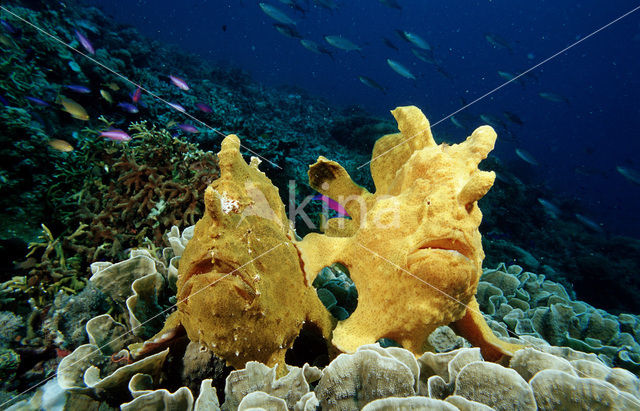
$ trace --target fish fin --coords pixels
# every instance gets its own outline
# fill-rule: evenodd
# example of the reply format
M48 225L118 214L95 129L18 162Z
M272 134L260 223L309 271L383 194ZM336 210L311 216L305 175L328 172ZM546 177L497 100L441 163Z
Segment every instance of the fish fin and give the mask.
M525 347L521 345L509 343L501 340L494 334L484 318L474 296L469 303L466 311L463 317L451 324L454 331L465 338L472 344L480 348L483 358L489 361L497 361L504 357L512 357L514 352Z

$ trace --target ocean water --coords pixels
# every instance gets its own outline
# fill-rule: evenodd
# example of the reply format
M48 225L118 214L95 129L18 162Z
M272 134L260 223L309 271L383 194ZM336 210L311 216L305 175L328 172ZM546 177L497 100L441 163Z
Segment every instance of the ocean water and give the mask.
M589 218L610 234L622 234L638 238L639 227L640 183L622 175L616 167L640 171L640 98L640 12L619 18L637 6L636 2L560 1L513 2L505 1L458 1L436 2L397 0L402 9L391 8L378 1L325 1L332 9L312 0L296 0L299 11L277 0L265 1L296 22L292 27L305 39L312 40L333 54L315 54L302 46L299 39L286 37L274 29L274 21L253 1L134 1L90 1L112 16L114 22L130 24L144 34L165 44L174 44L214 62L240 67L265 85L294 85L344 108L355 104L377 115L390 117L388 111L398 106L412 104L421 107L432 123L435 137L460 142L476 127L486 123L479 115L489 116L499 135L495 153L522 180L541 190L546 199ZM411 51L418 48L399 35L398 30L415 34L429 43L436 65L419 60ZM345 51L331 46L323 38L328 35L341 35L360 47L361 51ZM415 76L415 80L404 78L388 67L387 58L399 62ZM357 76L365 76L376 81L386 92L364 85ZM529 153L539 165L534 166L517 157L516 149ZM497 71L516 75L531 70L509 84ZM448 117L453 113L467 128L457 128ZM504 111L515 114L522 124L507 120ZM538 93L553 93L555 101L542 98ZM499 44L492 44L486 36L494 36ZM385 44L386 38L397 50Z

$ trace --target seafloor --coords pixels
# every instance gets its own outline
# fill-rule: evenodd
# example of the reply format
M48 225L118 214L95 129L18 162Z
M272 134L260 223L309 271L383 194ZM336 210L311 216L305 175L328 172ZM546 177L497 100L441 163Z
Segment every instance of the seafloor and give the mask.
M522 182L492 155L480 166L499 175L493 187L481 201L484 271L475 296L491 328L502 338L533 346L501 364L481 360L480 352L446 326L438 329L429 339L435 351L416 358L404 349L366 346L355 353L336 358L321 338L305 329L286 356L292 371L281 381L272 369L256 364L233 374L222 359L182 338L154 348L142 360L131 357L127 347L155 336L176 302L173 274L192 228L204 213L204 189L220 175L217 153L222 139L218 133L186 119L181 112L143 92L134 110L119 103L130 102L137 88L123 78L133 79L168 102L178 103L220 133L240 136L246 157L257 154L278 166L261 165L287 206L292 193L299 201L316 192L307 184L307 169L321 154L341 164L358 184L374 191L369 169L357 167L369 160L375 140L398 129L392 117L378 118L357 107L336 107L297 88L261 86L239 68L210 63L170 46L150 41L128 26L116 26L98 10L68 3L65 8L38 2L8 1L2 14L0 73L0 194L0 409L15 403L14 409L118 409L144 409L213 409L218 399L223 409L360 409L370 402L369 409L490 409L558 409L589 409L598 405L621 409L640 408L640 318L639 281L640 241L611 234L547 212L538 200L552 195ZM345 319L357 306L357 293L345 267L328 267L314 284L334 318ZM94 40L93 58L119 74L107 70L16 18L12 13L80 49L76 29ZM99 136L111 128L124 129L132 138L129 142L113 141ZM314 224L321 222L322 204L311 201L307 212ZM189 93L177 88L168 77L174 73L189 81ZM312 230L298 220L295 227L300 238ZM69 98L86 112L87 119L72 106L60 103ZM387 397L409 398L404 402L373 403ZM125 340L114 342L111 338L134 329ZM101 271L111 269L108 281L96 279ZM89 92L70 89L68 85L85 85ZM437 142L449 141L449 136L436 135Z

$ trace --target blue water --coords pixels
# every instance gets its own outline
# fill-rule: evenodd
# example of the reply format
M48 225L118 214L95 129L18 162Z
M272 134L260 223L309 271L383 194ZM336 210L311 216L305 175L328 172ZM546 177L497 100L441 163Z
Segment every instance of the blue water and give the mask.
M600 224L609 233L639 237L640 186L616 172L616 165L640 170L640 79L640 11L634 12L539 66L521 81L508 84L465 109L455 117L472 119L468 132L455 127L450 120L438 121L506 83L497 70L518 74L530 68L577 42L639 5L636 1L603 2L599 1L445 1L398 0L403 10L389 8L377 1L336 0L337 10L323 9L313 1L297 0L306 11L302 15L276 0L267 1L297 21L296 28L302 35L333 51L334 59L303 49L298 40L285 37L273 28L275 21L262 12L256 1L155 0L151 1L97 0L91 2L113 16L115 22L131 24L144 34L163 43L175 44L212 61L240 67L265 85L295 85L342 107L357 104L375 114L389 117L388 110L407 104L420 106L431 121L436 137L460 142L474 127L483 123L478 116L482 113L503 118L511 136L498 126L499 139L494 153L525 181L549 192L547 200L566 205ZM395 33L396 28L416 33L431 44L436 58L452 79L443 76L433 66L415 58L408 43ZM323 40L324 35L341 34L362 47L362 53L337 50ZM400 62L416 75L416 81L401 77L386 64L387 57ZM495 33L508 42L511 50L493 47L485 38L485 33ZM388 90L386 94L363 85L358 79L359 75L371 77ZM526 149L540 164L531 166L516 156L515 148ZM548 91L567 99L569 103L548 101L537 95ZM523 120L522 126L505 121L502 112L508 110ZM386 36L400 51L393 50L382 42Z

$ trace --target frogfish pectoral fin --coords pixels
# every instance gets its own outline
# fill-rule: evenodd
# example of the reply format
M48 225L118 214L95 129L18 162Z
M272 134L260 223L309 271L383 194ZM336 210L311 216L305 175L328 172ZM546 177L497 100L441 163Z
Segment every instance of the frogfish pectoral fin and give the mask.
M466 314L459 320L451 324L454 331L469 341L472 345L480 348L484 359L490 361L498 361L504 357L512 357L517 350L524 348L523 345L514 344L503 341L497 337L487 323L482 314L474 296L467 306Z

